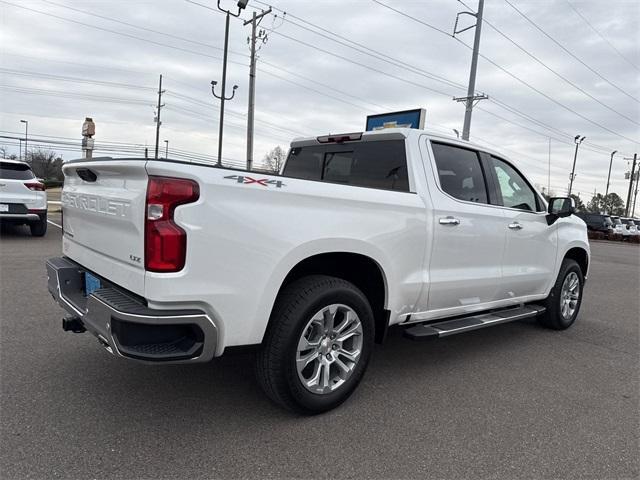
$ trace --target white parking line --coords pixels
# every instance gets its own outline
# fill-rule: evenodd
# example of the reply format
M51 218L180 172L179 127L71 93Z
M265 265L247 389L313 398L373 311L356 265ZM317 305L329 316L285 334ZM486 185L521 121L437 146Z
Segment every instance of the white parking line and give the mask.
M47 221L48 223L53 225L61 229L62 229L62 226L55 223L50 220L47 219Z

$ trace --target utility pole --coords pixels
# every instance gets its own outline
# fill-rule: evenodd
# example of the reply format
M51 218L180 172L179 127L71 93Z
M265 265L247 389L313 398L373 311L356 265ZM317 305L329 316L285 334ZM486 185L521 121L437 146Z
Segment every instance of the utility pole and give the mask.
M241 12L248 5L248 0L239 0L237 4L238 9L237 13L231 13L231 11L227 9L223 9L220 4L222 0L218 0L217 7L222 12L226 13L224 49L223 58L222 89L221 95L217 95L215 92L215 86L217 85L217 81L211 81L211 89L213 96L221 100L219 127L218 150L217 166L222 166L223 133L224 125L224 114L225 102L234 98L238 86L234 84L232 94L228 99L226 96L226 77L227 69L228 47L229 28L230 22L230 16L239 17Z
M251 36L249 39L251 52L250 67L250 77L249 90L248 111L247 134L247 170L251 171L253 160L254 115L255 105L255 88L256 66L256 44L257 40L261 40L263 44L267 41L267 36L262 29L257 35L257 28L260 22L264 17L272 12L272 7L258 15L254 10L251 20L248 20L243 23L244 27L251 22L252 28Z
M164 139L165 147L165 159L168 159L168 152L169 140Z
M617 152L615 149L611 154L610 164L609 168L607 181L605 195L605 204L608 193L610 182L610 178L612 166L613 157Z
M632 211L630 216L634 218L635 214L636 202L638 193L638 189L640 182L640 167L639 170L636 174L636 183L634 196L633 205Z
M453 36L475 27L475 34L467 96L454 98L456 102L465 102L465 113L462 137L463 140L469 140L472 112L476 103L489 97L483 94L479 95L475 95L475 88L477 67L480 43L482 22L483 18L484 0L479 0L477 13L466 11L458 13L454 27ZM458 31L457 26L460 15L469 15L475 17L476 21L475 25L470 26Z
M20 120L20 122L25 124L25 141L24 156L24 160L28 162L28 121L26 120Z
M165 92L162 89L162 74L160 74L159 79L158 100L156 114L156 127L155 150L155 154L154 158L158 160L159 150L159 140L161 121L161 110L165 105L161 103L162 101L162 94Z
M627 201L625 207L625 216L627 217L629 216L630 208L631 197L633 189L633 185L636 173L635 170L637 159L637 154L634 154L631 172L630 179L629 189L628 192Z
M547 195L551 196L550 191L550 180L551 172L550 174L551 166L551 138L549 138L548 149L548 180L547 191Z
M587 138L584 136L576 135L575 139L574 137L574 142L576 145L574 156L572 171L570 175L570 182L568 192L568 196L571 196L573 182L575 178L575 169L577 157L578 149L579 145Z

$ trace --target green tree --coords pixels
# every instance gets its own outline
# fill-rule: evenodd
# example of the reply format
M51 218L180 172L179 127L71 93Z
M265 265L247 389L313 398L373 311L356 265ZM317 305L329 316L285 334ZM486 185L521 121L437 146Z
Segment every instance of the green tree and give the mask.
M579 196L575 194L571 194L570 197L574 199L577 211L584 211L586 208L585 204L583 202Z
M596 194L589 202L587 206L587 210L594 213L606 213L619 216L624 214L624 203L618 194L612 192L605 196L601 194Z

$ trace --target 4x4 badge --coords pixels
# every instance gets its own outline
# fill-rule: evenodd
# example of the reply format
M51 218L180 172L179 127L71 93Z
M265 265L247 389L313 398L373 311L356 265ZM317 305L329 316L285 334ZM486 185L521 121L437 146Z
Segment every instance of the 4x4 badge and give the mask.
M223 177L226 179L234 180L238 183L245 184L255 184L260 185L266 187L273 185L279 188L286 186L283 182L279 180L267 179L257 179L247 176L232 175Z

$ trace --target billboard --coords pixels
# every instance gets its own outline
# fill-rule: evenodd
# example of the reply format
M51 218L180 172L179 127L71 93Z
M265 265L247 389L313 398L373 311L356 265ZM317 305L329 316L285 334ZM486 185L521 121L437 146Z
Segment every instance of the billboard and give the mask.
M422 129L424 128L426 113L426 109L414 109L416 110L411 110L387 113L367 116L366 131L378 130L386 128L407 128Z

